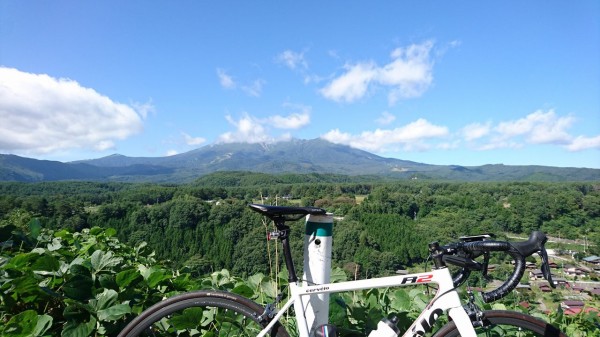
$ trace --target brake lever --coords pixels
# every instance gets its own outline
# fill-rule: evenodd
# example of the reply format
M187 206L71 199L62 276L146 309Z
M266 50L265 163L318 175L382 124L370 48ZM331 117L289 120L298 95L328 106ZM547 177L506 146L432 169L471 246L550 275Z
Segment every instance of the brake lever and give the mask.
M484 259L482 265L482 274L483 278L489 281L493 280L492 279L492 278L488 276L488 264L489 266L490 253L486 251L483 255L484 257Z
M542 264L541 269L544 277L549 283L552 288L556 288L556 286L552 278L552 277L549 264L548 257L546 250L544 246L542 246L538 253L540 256L542 260Z
M487 268L490 262L490 252L487 252L483 253L483 262L481 272L483 275L483 277L487 278Z

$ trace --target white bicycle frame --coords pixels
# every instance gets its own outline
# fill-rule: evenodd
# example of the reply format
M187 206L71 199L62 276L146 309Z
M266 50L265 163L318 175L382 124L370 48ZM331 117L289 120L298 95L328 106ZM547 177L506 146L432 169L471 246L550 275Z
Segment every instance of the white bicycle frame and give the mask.
M436 320L446 311L455 323L462 337L475 337L476 333L472 327L471 320L466 312L454 287L451 275L447 268L433 270L429 272L352 281L306 286L301 286L293 282L289 284L290 298L277 313L269 324L256 337L264 337L293 304L297 321L297 326L300 337L309 337L309 330L306 318L304 314L310 295L378 288L410 286L432 283L438 284L438 291L424 310L403 335L403 337L416 336L423 336L430 331Z

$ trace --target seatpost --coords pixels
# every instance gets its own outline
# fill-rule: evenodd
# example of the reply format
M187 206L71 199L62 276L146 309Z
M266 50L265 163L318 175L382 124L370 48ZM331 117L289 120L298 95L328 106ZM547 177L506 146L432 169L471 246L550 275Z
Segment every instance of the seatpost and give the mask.
M289 275L288 280L290 283L294 283L298 281L291 253L291 249L289 243L289 232L290 228L285 225L285 219L275 219L275 225L279 232L279 236L278 239L281 240L282 244L285 263L288 270Z

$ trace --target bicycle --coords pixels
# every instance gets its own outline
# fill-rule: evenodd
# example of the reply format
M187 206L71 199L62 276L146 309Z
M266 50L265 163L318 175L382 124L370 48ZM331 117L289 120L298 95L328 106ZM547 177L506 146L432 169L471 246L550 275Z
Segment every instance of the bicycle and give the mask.
M205 336L266 336L289 337L286 329L279 321L293 305L298 337L314 336L316 331L310 331L303 311L310 295L379 288L437 284L437 291L425 309L402 336L424 336L430 332L437 337L468 336L567 336L555 327L537 318L519 312L494 310L483 311L475 304L473 294L469 289L466 303L461 302L457 289L467 278L473 270L486 274L490 252L504 252L514 259L514 270L508 279L494 290L482 293L483 302L490 302L504 297L517 286L525 270L525 258L537 253L541 256L543 275L554 288L544 244L548 240L543 232L533 232L527 241L519 242L494 241L485 236L464 237L461 241L442 246L435 242L429 245L430 255L434 265L431 271L411 274L315 285L303 285L296 275L289 242L290 227L285 222L298 220L307 215L325 215L326 211L320 208L277 206L250 204L251 209L273 220L276 230L269 236L282 242L283 256L289 275L289 299L277 310L277 306L282 300L281 293L273 303L262 306L242 296L224 291L206 290L185 293L169 298L150 307L129 323L120 333L120 337L144 335L164 335L168 333ZM384 318L368 337L398 336L400 332L393 322ZM448 323L432 333L435 322L446 313L449 318ZM316 332L316 336L327 336L335 331L329 326L323 326ZM452 273L446 265L450 264L461 268L456 272ZM484 261L477 261L482 256Z

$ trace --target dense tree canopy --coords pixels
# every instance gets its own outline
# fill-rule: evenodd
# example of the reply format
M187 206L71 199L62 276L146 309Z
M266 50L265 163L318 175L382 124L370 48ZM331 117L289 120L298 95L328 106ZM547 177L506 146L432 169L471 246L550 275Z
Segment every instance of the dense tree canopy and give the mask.
M119 239L133 246L145 240L156 252L158 257L175 266L188 265L200 273L227 268L241 276L267 270L274 247L266 243L264 219L246 207L249 202L307 205L322 207L335 214L333 259L335 264L365 276L389 273L427 258L426 244L435 239L445 242L463 235L483 233L508 233L525 234L540 229L551 235L574 239L584 239L591 244L589 251L600 255L600 183L463 183L420 181L382 181L372 177L350 177L334 175L275 175L223 172L202 178L192 184L176 185L70 182L44 183L0 183L0 222L23 227L36 217L44 227L78 230L95 226L116 228ZM292 225L295 261L300 269L303 226L301 221Z

